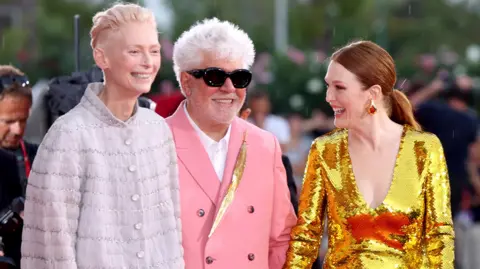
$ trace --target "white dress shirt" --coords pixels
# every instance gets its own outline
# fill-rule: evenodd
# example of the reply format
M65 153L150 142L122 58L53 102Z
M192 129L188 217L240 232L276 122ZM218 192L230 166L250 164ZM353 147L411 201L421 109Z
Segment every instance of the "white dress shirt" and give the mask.
M188 119L194 129L198 135L208 155L212 165L220 181L222 181L227 156L229 140L230 138L231 127L230 125L225 136L218 142L209 137L208 135L203 132L191 118L186 108L186 103L184 109Z

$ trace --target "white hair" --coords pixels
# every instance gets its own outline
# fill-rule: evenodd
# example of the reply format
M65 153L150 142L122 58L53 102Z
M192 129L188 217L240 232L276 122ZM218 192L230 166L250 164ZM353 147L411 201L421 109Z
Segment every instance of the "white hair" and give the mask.
M174 45L173 55L174 71L183 94L182 86L180 82L180 73L186 71L199 67L204 60L206 55L220 59L239 60L243 60L243 68L247 69L251 67L254 61L255 55L255 51L253 43L249 36L237 26L227 21L221 21L215 17L198 22L180 36Z
M100 35L104 32L112 30L114 31L118 29L121 25L131 22L152 22L156 27L156 23L154 15L152 11L136 4L129 3L125 4L121 3L116 3L111 7L104 11L99 12L92 18L93 23L92 27L90 31L91 41L91 47L94 48L97 46Z

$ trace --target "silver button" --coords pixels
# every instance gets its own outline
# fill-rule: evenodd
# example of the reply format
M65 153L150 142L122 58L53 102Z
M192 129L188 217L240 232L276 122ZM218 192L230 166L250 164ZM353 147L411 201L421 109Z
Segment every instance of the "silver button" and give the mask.
M125 145L131 145L132 144L132 140L130 139L126 139L128 140L125 140L124 144L125 142Z
M137 253L137 257L139 258L143 258L144 257L144 253L145 252L141 251Z
M131 196L132 201L135 201L139 200L140 196L137 194L135 194Z
M134 225L135 229L140 230L142 227L143 226L142 223L138 223Z
M131 166L130 165L128 169L131 173L132 172L136 171L136 166L132 165Z

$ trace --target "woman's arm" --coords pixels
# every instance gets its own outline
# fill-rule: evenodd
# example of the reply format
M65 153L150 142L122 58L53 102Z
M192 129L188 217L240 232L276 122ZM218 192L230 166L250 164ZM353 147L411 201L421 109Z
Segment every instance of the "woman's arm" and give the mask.
M326 175L322 169L320 156L317 146L317 142L313 142L309 154L307 162L302 190L299 201L298 220L296 226L292 229L290 244L284 269L306 269L311 267L319 254L320 243L324 228L324 208L326 196L324 181L323 179Z
M39 269L43 268L54 269L77 269L75 245L77 238L77 229L79 217L81 195L80 188L82 177L79 154L75 133L63 127L61 123L55 123L45 137L37 153L28 182L26 196L22 245L22 254L21 269Z
M430 268L454 268L454 234L452 217L451 213L450 196L450 187L447 168L442 145L437 137L432 137L431 144L429 151L429 169L426 188L426 209L425 222L426 236L425 234L427 256L430 264Z

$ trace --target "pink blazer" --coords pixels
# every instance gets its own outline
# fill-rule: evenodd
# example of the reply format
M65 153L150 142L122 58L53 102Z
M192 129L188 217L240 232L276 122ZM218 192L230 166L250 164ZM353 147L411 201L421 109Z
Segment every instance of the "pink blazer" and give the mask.
M281 158L279 143L273 135L239 118L235 119L232 124L225 171L221 183L197 134L187 119L182 103L174 114L166 120L173 133L177 151L180 182L182 233L186 269L281 269L285 261L291 229L296 224L296 217L290 200L285 171ZM233 202L210 238L208 237L218 209L231 181L234 167L242 142L245 129L247 133L247 155L244 173L235 195Z

